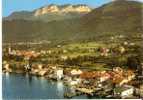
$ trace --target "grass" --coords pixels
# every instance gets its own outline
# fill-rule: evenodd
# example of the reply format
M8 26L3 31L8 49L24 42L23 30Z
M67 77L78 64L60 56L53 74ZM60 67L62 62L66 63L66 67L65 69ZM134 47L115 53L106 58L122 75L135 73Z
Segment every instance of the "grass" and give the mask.
M110 70L110 67L107 67L106 64L102 63L97 63L91 64L90 62L86 62L89 64L86 66L81 68L85 69L83 68L91 70L103 71L106 70ZM85 62L84 61L84 63L85 63Z
M60 49L64 50L68 50L68 52L64 54L61 54L67 56L68 56L72 58L79 56L96 56L96 57L100 56L100 54L97 50L98 48L103 47L109 48L115 46L115 44L112 44L108 45L104 43L100 42L99 43L95 42L88 42L86 43L76 43L65 45ZM91 52L90 50L91 48Z
M93 48L97 48L102 46L105 47L106 45L102 43L93 42L90 42L86 43L77 43L66 45L62 48L65 49L67 48L70 49L86 49Z

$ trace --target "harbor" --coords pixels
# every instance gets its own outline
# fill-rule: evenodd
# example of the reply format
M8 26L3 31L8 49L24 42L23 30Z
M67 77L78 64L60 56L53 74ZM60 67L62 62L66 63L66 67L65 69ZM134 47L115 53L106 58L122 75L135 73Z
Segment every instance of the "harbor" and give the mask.
M12 99L21 99L19 98L26 99L32 99L30 98L37 99L55 99L59 98L60 99L64 99L64 93L66 93L72 91L68 87L64 85L62 81L57 82L48 80L42 77L32 76L24 74L8 73L3 73L2 76L3 78L2 83L3 81L3 86L2 90L3 92L3 100ZM78 96L70 97L77 99L75 98L81 99L83 98L88 99L88 97L84 95L80 95Z

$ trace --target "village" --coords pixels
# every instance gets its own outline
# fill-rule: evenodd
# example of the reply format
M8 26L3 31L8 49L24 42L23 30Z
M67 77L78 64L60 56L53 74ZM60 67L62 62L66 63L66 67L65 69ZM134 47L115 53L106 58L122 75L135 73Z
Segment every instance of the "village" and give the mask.
M136 54L137 47L135 43L124 42L122 45L115 45L109 44L112 46L106 46L106 47L102 44L96 45L92 43L86 44L86 46L81 44L80 47L77 43L76 46L67 46L57 45L57 47L53 49L43 50L38 51L34 50L23 50L15 49L10 46L3 48L3 66L2 68L4 73L27 73L31 75L35 75L40 77L44 77L50 80L57 81L63 81L65 85L75 90L69 93L65 93L65 98L71 98L74 96L79 95L98 96L102 98L139 98L143 97L143 63L134 58ZM130 53L132 56L127 57Z

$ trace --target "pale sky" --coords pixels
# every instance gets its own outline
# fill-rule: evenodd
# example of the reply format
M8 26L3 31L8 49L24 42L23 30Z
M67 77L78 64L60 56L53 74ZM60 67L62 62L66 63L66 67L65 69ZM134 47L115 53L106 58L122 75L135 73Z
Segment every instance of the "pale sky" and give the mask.
M27 11L31 11L35 9L39 8L46 5L52 4L56 4L60 5L65 4L86 4L90 6L95 8L100 6L104 4L113 1L111 0L2 0L2 14L3 16L7 16L11 14L13 12L17 11L21 11L25 10ZM142 1L143 3L143 0L139 0L137 1Z
M39 8L46 5L53 4L60 4L58 5L67 4L86 4L92 7L96 7L101 6L101 5L111 1L112 0L2 0L3 16L7 16L11 14L12 12L25 10L27 11L31 11L35 9Z

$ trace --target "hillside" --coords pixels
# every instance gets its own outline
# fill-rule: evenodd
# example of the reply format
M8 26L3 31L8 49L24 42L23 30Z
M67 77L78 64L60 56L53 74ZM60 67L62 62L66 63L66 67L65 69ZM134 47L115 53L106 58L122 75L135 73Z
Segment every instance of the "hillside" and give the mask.
M3 33L7 33L3 35L3 40L7 42L10 41L14 42L23 41L30 41L37 40L39 41L44 39L45 40L63 40L70 39L70 37L68 37L76 34L74 33L78 30L78 26L79 24L76 20L75 22L72 18L71 22L70 20L60 21L54 21L47 23L39 21L32 21L20 20L4 21L3 22ZM71 39L73 38L72 36Z
M21 20L3 21L3 41L8 42L27 41L31 41L38 40L38 41L43 40L47 40L56 41L54 40L60 41L67 40L67 41L71 40L75 41L86 40L93 38L95 39L99 39L98 36L102 37L101 39L110 35L115 35L119 34L131 36L136 34L139 33L143 33L142 20L142 10L143 4L139 2L131 1L120 0L118 1L111 2L93 10L87 14L83 16L76 18L67 19L63 20L57 20L53 21L46 23L48 22L37 21Z
M94 10L83 17L81 18L82 24L83 27L80 29L83 29L83 31L89 33L89 32L94 33L105 33L105 34L109 33L114 34L112 33L119 34L128 34L130 35L135 33L139 33L143 32L142 21L142 16L143 4L139 2L131 1L120 0L110 3L106 4L101 7Z

